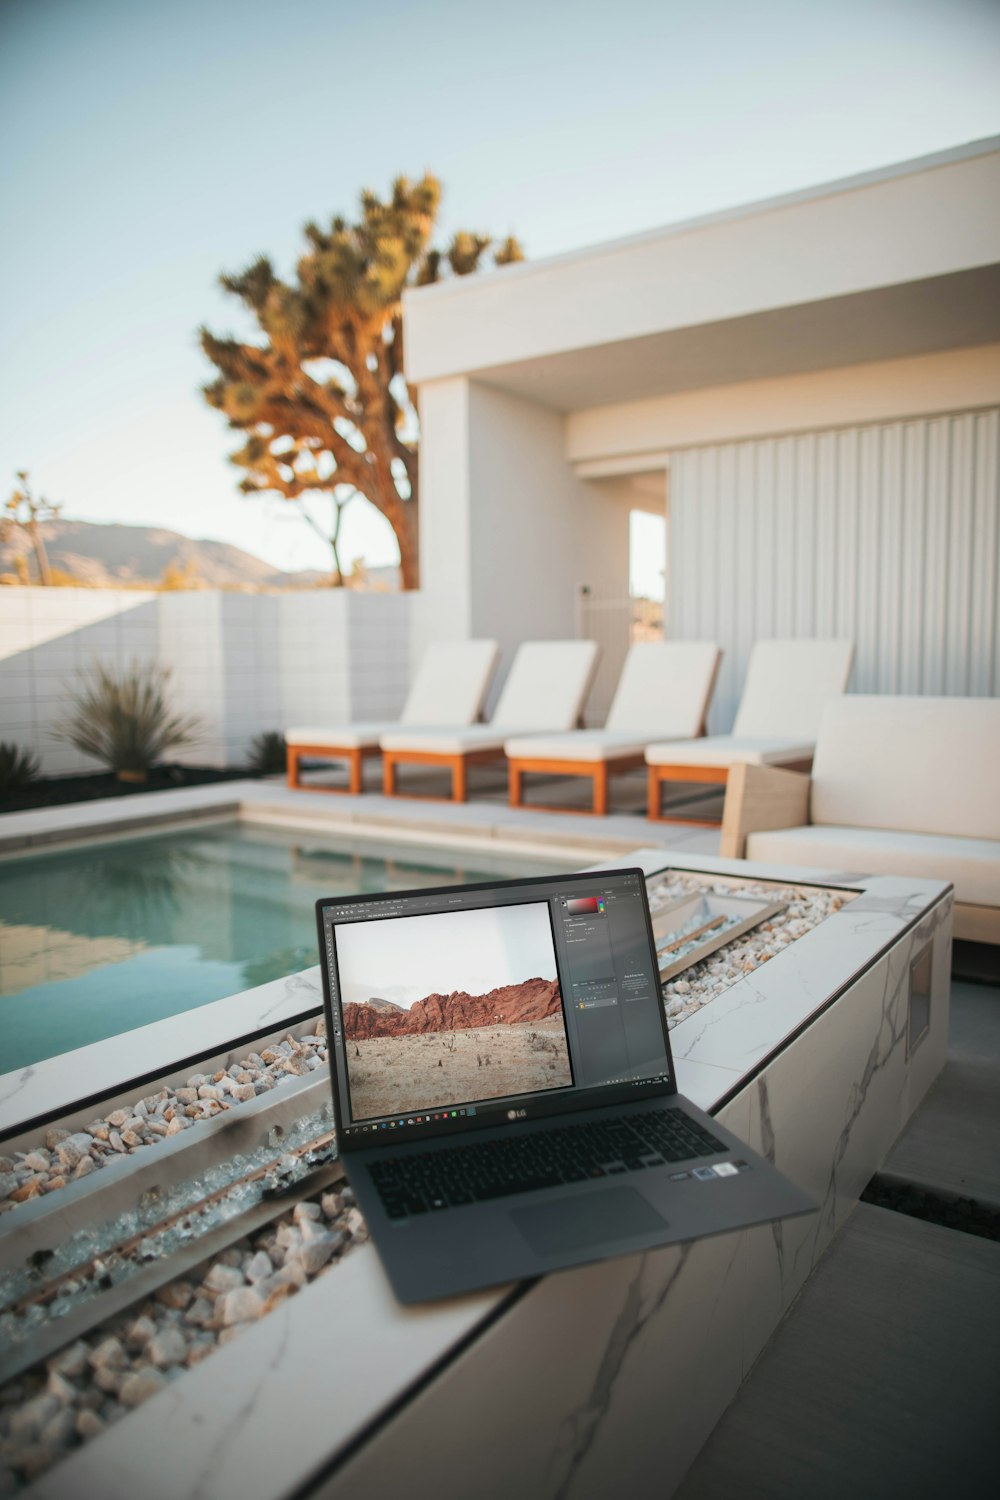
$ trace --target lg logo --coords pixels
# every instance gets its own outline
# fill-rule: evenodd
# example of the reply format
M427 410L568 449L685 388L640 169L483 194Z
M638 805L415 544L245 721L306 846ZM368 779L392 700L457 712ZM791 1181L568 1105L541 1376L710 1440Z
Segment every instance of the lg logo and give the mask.
M526 1109L511 1109L507 1111L507 1118L512 1121L514 1120L526 1118L527 1114Z

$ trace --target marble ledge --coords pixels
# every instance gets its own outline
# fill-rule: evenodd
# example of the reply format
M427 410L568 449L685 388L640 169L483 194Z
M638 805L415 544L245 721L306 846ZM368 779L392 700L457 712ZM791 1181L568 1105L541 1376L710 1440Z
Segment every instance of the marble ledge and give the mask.
M0 1135L16 1131L25 1121L71 1109L82 1098L99 1096L126 1087L130 1081L153 1074L166 1076L181 1064L185 1078L191 1070L185 1060L227 1052L238 1038L279 1030L297 1016L322 1010L322 993L319 966L120 1034L43 1060L15 1072L0 1075Z
M505 1295L502 1289L411 1309L397 1304L374 1249L365 1244L297 1297L287 1299L239 1339L187 1372L181 1381L43 1477L30 1489L31 1500L71 1500L100 1495L103 1500L135 1500L137 1475L144 1500L257 1500L285 1495L418 1378L488 1317ZM345 1371L348 1378L334 1380L333 1370ZM114 1462L105 1438L113 1437Z

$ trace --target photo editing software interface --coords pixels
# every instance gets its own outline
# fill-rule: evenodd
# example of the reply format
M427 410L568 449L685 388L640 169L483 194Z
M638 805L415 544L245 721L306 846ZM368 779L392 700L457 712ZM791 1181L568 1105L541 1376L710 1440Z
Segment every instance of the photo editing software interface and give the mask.
M659 980L651 952L640 873L601 872L590 879L560 878L460 890L420 892L365 901L323 904L323 936L342 1132L351 1139L403 1128L407 1136L454 1126L459 1129L544 1114L567 1103L567 1091L587 1091L607 1085L647 1086L669 1082Z

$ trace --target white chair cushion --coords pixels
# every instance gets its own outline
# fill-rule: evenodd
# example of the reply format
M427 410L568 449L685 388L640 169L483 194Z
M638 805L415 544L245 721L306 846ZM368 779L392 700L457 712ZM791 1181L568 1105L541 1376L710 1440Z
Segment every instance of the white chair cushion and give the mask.
M481 711L499 656L498 643L490 640L432 642L427 648L405 703L399 723L458 726L473 724ZM296 726L285 731L286 743L341 749L376 748L383 735L398 727L394 720L356 722L339 726Z
M652 745L647 749L645 758L648 764L655 765L729 766L738 763L779 765L809 760L813 753L813 744L807 741L731 735Z
M845 640L790 639L758 641L751 650L744 687L732 731L735 736L768 737L815 743L822 711L827 701L845 692L853 658L853 643Z
M493 640L464 640L432 643L427 647L400 717L402 724L447 725L473 724L481 712L499 658L499 646Z
M339 726L308 727L294 727L285 732L286 743L290 745L303 745L336 749L351 749L377 747L382 735L396 726L390 721L372 721Z
M715 643L696 641L637 642L630 647L607 718L606 729L615 733L639 735L645 744L652 739L696 737L702 729L721 654Z
M599 762L613 759L617 756L642 753L646 742L634 735L612 733L595 729L554 736L536 735L523 738L512 738L504 742L504 753L511 759L564 761Z
M817 867L843 873L905 875L953 882L957 901L1000 908L1000 841L825 825L752 833L747 841L746 859Z
M572 729L581 715L597 664L598 648L594 641L573 641L531 642L519 646L490 723L506 732L500 738L533 731L559 731Z
M422 752L432 755L457 755L467 752L493 748L502 755L505 732L487 724L455 729L448 726L416 728L394 726L382 735L379 743L383 751L409 751Z
M1000 700L983 698L847 696L829 705L823 716L813 769L810 818L814 824L893 829L962 837L1000 839Z

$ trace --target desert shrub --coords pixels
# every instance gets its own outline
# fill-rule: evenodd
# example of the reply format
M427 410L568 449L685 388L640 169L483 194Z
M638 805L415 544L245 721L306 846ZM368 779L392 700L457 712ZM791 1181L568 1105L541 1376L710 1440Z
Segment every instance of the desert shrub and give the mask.
M37 779L40 771L40 764L37 757L30 751L21 749L13 743L0 742L0 792L7 793L21 789Z
M279 774L285 770L287 750L284 735L278 731L267 731L256 735L252 741L248 757L248 768L259 774Z
M112 769L120 781L142 781L167 750L193 742L201 725L196 716L173 713L166 692L169 670L158 666L134 664L119 674L98 663L82 675L82 687L74 698L72 711L55 736Z

